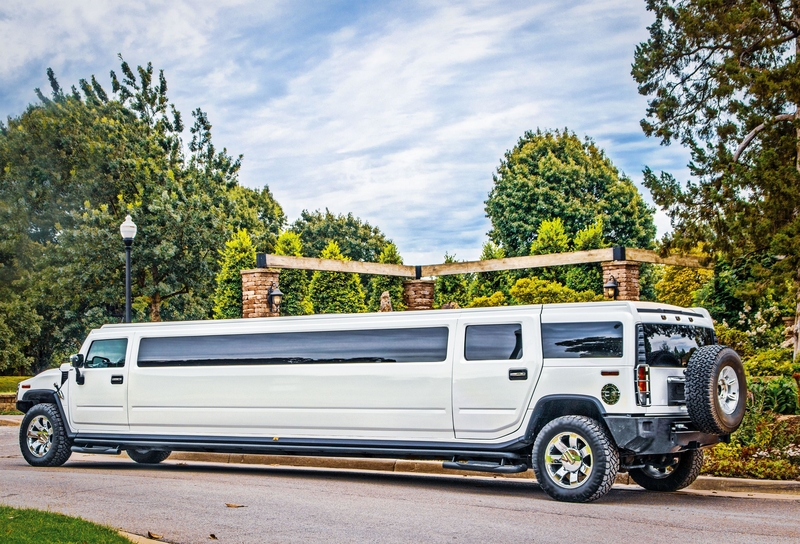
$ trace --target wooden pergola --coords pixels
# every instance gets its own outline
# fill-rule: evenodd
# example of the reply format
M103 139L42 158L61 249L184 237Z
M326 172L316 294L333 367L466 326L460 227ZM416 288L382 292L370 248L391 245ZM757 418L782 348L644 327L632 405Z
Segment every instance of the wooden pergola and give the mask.
M447 275L501 271L595 263L602 265L604 282L613 276L618 284L618 300L639 300L639 265L647 263L696 268L713 268L704 257L674 254L663 256L654 251L619 246L607 248L563 253L426 265L406 265L274 255L261 253L257 254L257 269L242 271L244 317L263 317L275 315L267 303L267 293L270 287L279 287L280 269L295 269L391 276L409 278L404 284L404 299L409 310L433 309L434 281L426 278Z

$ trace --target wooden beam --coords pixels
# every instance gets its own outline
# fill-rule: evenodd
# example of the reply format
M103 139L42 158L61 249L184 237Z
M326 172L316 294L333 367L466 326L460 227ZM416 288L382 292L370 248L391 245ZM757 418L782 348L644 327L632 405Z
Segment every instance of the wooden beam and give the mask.
M706 257L702 257L687 255L671 255L664 257L660 256L657 252L649 250L626 248L625 255L627 260L644 263L650 263L684 267L695 268L713 269L713 265L708 264L709 259Z
M600 249L565 253L503 258L471 262L449 263L422 266L422 277L493 271L521 269L591 263L613 260L612 248Z
M305 257L283 256L267 254L264 268L293 269L318 270L323 271L394 276L409 277L415 277L415 266L355 261L346 261Z

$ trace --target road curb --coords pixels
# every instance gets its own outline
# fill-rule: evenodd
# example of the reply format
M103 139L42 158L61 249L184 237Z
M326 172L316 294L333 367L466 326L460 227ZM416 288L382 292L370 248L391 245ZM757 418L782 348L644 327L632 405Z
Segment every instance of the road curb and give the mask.
M536 480L532 470L516 474L496 474L468 471L444 469L439 461L425 461L349 458L312 457L240 454L190 453L174 452L168 459L175 461L204 462L235 464L341 469L407 473L473 476ZM800 481L785 481L701 476L687 489L701 491L718 491L727 492L800 495ZM619 473L616 479L616 484L627 485L636 485L627 473Z

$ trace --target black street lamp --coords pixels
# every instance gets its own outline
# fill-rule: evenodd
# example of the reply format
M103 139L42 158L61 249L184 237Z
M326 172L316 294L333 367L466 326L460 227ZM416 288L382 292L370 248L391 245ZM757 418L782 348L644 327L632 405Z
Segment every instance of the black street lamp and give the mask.
M125 298L126 299L125 316L124 322L131 323L131 247L137 232L137 227L133 222L130 215L127 215L125 220L120 227L120 232L124 242L126 254Z

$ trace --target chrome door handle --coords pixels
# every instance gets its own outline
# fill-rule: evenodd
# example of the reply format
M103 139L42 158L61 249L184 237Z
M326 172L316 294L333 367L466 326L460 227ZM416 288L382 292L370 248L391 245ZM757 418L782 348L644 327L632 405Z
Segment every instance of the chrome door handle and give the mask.
M528 374L527 368L515 368L509 370L509 380L527 380Z

